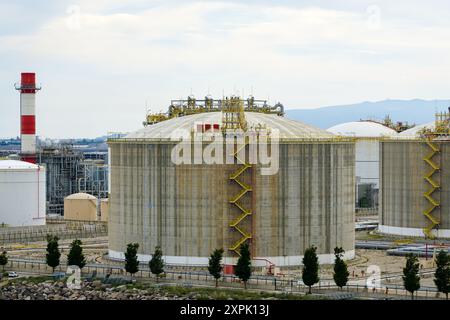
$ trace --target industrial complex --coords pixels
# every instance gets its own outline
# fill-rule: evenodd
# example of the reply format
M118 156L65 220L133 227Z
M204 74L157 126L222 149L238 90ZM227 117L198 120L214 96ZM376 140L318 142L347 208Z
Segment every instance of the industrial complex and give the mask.
M147 113L142 127L128 133L110 135L94 146L69 143L45 143L36 137L36 94L40 89L34 73L22 73L20 82L14 86L20 93L21 131L20 149L0 149L0 249L7 243L16 255L11 261L33 265L37 260L28 260L20 250L25 246L33 258L43 258L41 244L52 232L66 240L73 235L89 242L89 267L108 274L124 275L122 265L131 244L136 243L137 257L145 266L153 257L157 247L161 250L166 268L186 272L206 272L212 252L223 248L223 272L231 277L244 245L249 247L252 266L260 279L277 281L286 281L286 288L305 285L299 280L306 251L315 246L320 267L332 278L330 267L340 255L352 269L349 286L367 286L367 268L379 262L391 276L383 278L387 296L398 266L396 255L416 254L420 259L422 273L429 272L428 258L435 258L438 250L450 250L450 110L436 113L435 121L414 126L402 122L363 120L338 124L325 130L286 117L284 104L235 95L197 99L192 94L186 99L172 100L166 112ZM183 278L173 271L173 280Z
M10 172L11 179L16 179L14 172L18 172L17 167L21 166L17 160L38 165L34 166L39 170L39 185L45 184L34 197L38 198L41 206L39 212L25 213L34 216L44 216L40 220L45 222L45 215L52 215L63 216L64 210L64 199L72 194L80 192L88 193L100 199L108 199L108 157L107 148L94 150L87 148L83 151L69 143L59 144L38 144L35 130L36 124L36 92L42 89L36 82L36 77L34 73L22 73L20 82L15 84L15 88L20 92L21 132L20 150L2 150L1 155L10 162L0 160L3 172ZM12 226L21 226L32 225L36 223L25 223L19 219L9 223L9 219L0 217L0 222ZM10 180L0 181L7 190L13 189ZM9 210L7 215L18 216L22 215L20 208L17 212ZM6 197L5 202L14 202L14 198ZM36 190L39 188L30 186L31 190ZM16 160L13 164L12 160Z
M449 74L450 1L318 1L198 1L0 1L0 304L1 314L17 314L17 303L30 304L32 314L56 315L54 306L79 303L81 307L64 310L82 318L89 303L102 319L118 313L172 319L287 319L312 315L319 318L342 316L360 318L379 310L374 304L395 308L396 301L413 302L399 310L403 319L417 314L418 304L432 302L422 310L445 313L450 296L450 115ZM367 302L368 307L357 313L357 308Z

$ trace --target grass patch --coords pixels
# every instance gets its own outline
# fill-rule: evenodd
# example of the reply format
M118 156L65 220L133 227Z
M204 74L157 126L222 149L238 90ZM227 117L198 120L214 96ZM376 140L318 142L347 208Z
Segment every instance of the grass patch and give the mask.
M166 284L162 285L155 285L133 284L131 285L127 285L127 289L138 288L136 289L146 290L151 293L156 292L172 297L186 297L197 300L225 300L229 299L238 300L254 300L269 299L292 300L303 300L316 299L319 297L313 296L306 296L297 294L281 293L275 293L263 291L252 291L236 289L222 288L183 287L183 286L170 285Z

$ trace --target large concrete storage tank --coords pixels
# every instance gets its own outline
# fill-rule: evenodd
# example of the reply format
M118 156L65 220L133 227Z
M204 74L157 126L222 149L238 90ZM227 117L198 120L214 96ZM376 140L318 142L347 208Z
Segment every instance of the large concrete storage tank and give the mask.
M356 196L355 200L357 208L377 208L379 203L378 197L380 185L379 184L380 177L379 170L379 140L385 137L396 137L398 133L394 130L379 123L371 121L358 121L339 124L326 130L337 135L356 138L355 155Z
M46 181L45 168L28 162L13 160L0 160L0 224L5 224L9 226L24 226L45 225L46 221L45 201L46 197Z
M414 236L432 238L450 238L450 112L447 113L437 113L435 121L414 127L401 133L397 140L386 140L381 143L381 203L379 212L380 218L379 232L404 236Z
M210 254L217 248L225 248L224 263L235 263L237 255L233 249L246 233L249 237L254 265L265 265L265 258L278 266L300 265L304 250L311 245L317 245L320 263L331 263L334 258L333 253L336 246L342 247L346 252L345 258L353 258L354 251L354 141L350 139L341 139L323 130L275 115L252 112L244 112L249 128L264 127L270 130L279 130L279 171L272 175L261 175L262 165L256 164L241 173L239 164L174 164L171 160L172 149L179 141L170 139L174 130L185 129L192 133L198 127L217 128L222 126L222 112L209 112L162 121L132 133L123 138L109 140L111 173L110 207L109 214L109 257L123 259L127 243L140 243L139 256L142 261L149 260L156 246L161 246L166 263L184 265L207 265ZM234 180L235 174L241 174L241 185ZM232 204L241 193L245 194L238 204ZM245 192L243 185L247 186L251 191ZM237 222L242 233L234 226Z
M450 238L450 141L433 141L432 145L440 151L436 152L423 140L414 139L404 140L381 141L381 187L380 220L379 231L383 233L405 236L412 236L425 237L427 228L434 226L430 218L439 220L439 224L435 226L431 232L432 236ZM432 172L431 180L440 188L434 188L432 184L426 179ZM439 170L435 170L425 159L430 159ZM435 207L426 195L427 193L438 206ZM429 214L428 218L425 212Z

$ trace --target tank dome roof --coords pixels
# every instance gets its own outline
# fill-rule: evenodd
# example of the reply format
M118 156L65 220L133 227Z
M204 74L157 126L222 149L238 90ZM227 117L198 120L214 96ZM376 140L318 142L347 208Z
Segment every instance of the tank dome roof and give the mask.
M4 170L7 169L38 169L39 167L38 165L31 163L23 161L15 160L0 160L0 169Z
M416 127L411 128L400 133L399 135L403 137L416 137L419 133L422 130L426 128L427 129L434 129L435 127L435 121L434 121L427 123L415 126Z
M245 116L247 121L248 127L262 125L269 129L279 129L280 139L286 139L305 138L318 139L333 138L333 134L322 129L311 126L298 121L285 118L277 115L252 112L245 112ZM197 124L205 123L208 124L222 124L222 112L206 112L202 113L175 118L160 122L131 133L124 137L126 139L165 139L170 138L173 132L178 129L191 130Z
M391 136L395 136L399 134L394 130L381 124L371 121L356 121L354 122L348 122L336 125L326 130L337 135L356 137L374 137Z
M90 200L94 200L98 199L94 196L86 193L77 193L70 195L65 198L65 199L72 200L81 200L86 199Z

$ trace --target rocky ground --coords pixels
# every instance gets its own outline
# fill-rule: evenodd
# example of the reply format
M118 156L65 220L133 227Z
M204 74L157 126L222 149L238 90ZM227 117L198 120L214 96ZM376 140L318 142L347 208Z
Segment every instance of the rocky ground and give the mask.
M56 281L43 277L31 277L29 278L19 279L0 282L0 300L272 300L287 299L292 300L314 299L314 297L306 297L302 295L256 291L219 288L197 287L186 287L174 285L149 283L145 282L136 282L132 284L114 286L110 284L105 284L98 280L91 282L83 281L80 289L69 289L65 281Z
M0 284L0 300L92 300L179 300L196 298L188 296L181 297L165 292L159 292L154 290L131 288L125 285L114 287L108 284L103 284L99 281L95 281L91 283L83 282L80 289L69 289L65 282L55 282L50 280L39 283L30 282L25 280Z

